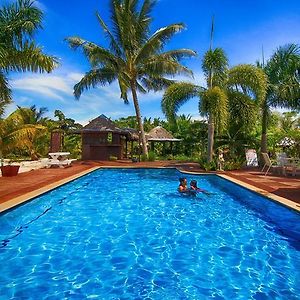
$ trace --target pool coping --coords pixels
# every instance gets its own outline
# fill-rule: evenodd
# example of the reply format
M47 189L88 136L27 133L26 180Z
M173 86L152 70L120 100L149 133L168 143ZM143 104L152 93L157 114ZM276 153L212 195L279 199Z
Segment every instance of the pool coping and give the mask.
M0 214L4 212L17 206L27 202L35 198L56 188L70 182L74 180L90 173L100 168L100 166L98 166L83 171L77 174L73 175L70 176L55 182L34 190L4 202L0 204Z
M180 172L184 174L203 175L215 175L225 179L262 196L269 200L274 201L284 206L292 209L300 213L300 205L290 200L280 196L278 196L265 190L256 187L240 180L235 179L227 175L223 174L200 172L196 172L181 170L177 167L158 167L154 166L152 167L130 166L97 166L84 171L79 173L65 178L58 181L37 189L14 198L0 204L0 213L2 213L17 206L27 202L35 198L56 188L72 181L99 169L175 169Z
M216 175L222 178L234 183L243 188L245 188L262 196L268 199L269 200L276 202L284 206L292 209L298 212L300 212L300 205L290 200L267 191L254 186L254 185L249 184L237 179L236 179L224 174L218 174L216 173L212 175ZM207 173L197 172L184 171L178 170L182 173L197 175L207 175Z

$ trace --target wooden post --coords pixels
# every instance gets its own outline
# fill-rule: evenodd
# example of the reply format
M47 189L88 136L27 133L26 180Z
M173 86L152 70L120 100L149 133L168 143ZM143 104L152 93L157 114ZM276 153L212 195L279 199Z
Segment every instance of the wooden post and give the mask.
M154 151L154 141L151 141L151 151L155 152Z

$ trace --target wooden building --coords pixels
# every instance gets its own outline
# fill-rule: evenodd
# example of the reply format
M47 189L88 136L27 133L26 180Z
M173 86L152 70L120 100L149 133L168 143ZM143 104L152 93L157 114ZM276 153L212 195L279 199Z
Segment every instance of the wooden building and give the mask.
M112 156L118 159L126 158L127 152L127 142L132 140L132 135L130 131L126 129L121 129L116 126L111 120L104 115L100 115L100 116L94 119L87 125L83 127L80 131L82 138L82 160L109 160Z

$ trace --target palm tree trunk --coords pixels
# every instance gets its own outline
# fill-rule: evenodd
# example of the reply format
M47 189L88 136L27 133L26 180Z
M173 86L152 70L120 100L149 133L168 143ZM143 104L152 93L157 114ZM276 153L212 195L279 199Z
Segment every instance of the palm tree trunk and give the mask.
M132 81L131 84L131 88L134 105L135 109L136 115L137 120L140 133L140 135L142 143L142 148L143 154L147 156L148 158L148 152L145 135L143 124L142 122L140 109L137 96L136 90L136 86L135 82Z
M212 115L210 113L208 123L208 149L207 154L208 152L208 162L211 162L213 159L213 154L214 136L214 124Z
M213 154L214 138L214 122L212 114L210 112L208 122L208 149L207 153L208 157L208 162L212 162L213 158ZM214 71L210 70L209 75L209 82L208 86L210 90L211 89L213 88L213 72Z
M261 152L263 153L267 153L267 134L268 116L268 109L266 105L263 106L262 117L262 127L261 144Z

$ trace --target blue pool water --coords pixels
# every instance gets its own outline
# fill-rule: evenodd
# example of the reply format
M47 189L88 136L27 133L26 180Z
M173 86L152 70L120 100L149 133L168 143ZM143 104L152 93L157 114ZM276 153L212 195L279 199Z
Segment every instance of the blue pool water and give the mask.
M0 299L7 299L176 299L299 299L300 287L300 215L216 176L187 176L188 180L197 179L199 186L213 193L209 196L201 194L196 197L187 197L179 195L176 190L180 173L172 169L153 170L149 169L101 169L52 191L0 216Z

